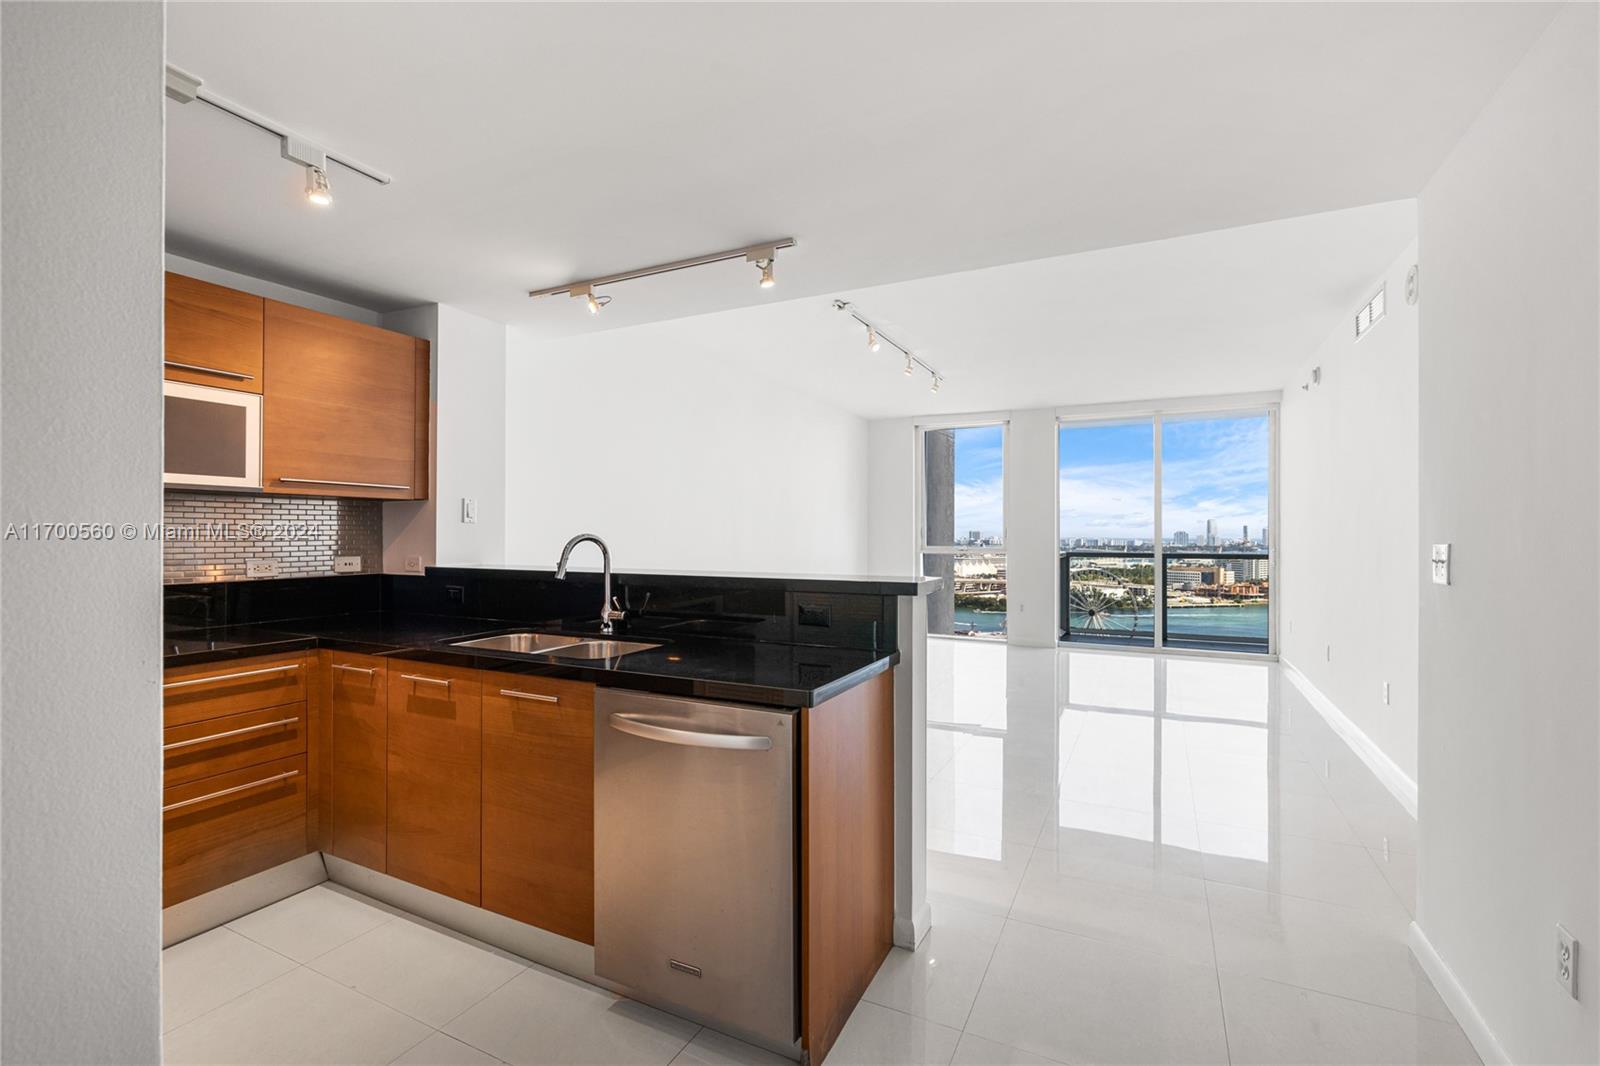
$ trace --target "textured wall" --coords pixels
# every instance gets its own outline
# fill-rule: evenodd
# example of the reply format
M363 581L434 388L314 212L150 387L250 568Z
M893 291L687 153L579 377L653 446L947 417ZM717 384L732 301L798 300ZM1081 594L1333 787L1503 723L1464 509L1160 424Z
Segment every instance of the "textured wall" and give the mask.
M4 3L0 129L4 195L0 219L3 387L0 391L0 516L8 523L154 523L160 513L163 187L163 6L159 3ZM151 539L17 541L4 544L4 596L0 600L0 697L4 703L0 782L0 1061L20 1063L156 1063L160 1061L161 770L160 545Z
M383 502L374 500L168 491L165 495L164 583L171 584L246 579L246 563L265 559L279 563L278 577L320 576L333 573L335 556L360 555L360 574L381 572Z

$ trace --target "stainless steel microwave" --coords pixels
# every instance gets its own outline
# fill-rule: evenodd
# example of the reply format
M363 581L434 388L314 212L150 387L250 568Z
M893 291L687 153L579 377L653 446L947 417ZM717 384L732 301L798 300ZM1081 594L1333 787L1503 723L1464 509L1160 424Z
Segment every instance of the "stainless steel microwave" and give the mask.
M165 435L164 484L171 487L216 488L259 491L262 487L261 454L262 397L258 394L164 381L164 417Z

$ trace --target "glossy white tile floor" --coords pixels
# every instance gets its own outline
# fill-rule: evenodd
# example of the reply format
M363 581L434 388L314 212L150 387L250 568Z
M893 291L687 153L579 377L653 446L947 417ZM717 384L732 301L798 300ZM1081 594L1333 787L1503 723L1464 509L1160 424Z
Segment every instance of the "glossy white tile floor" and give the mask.
M1415 882L1415 823L1272 664L1097 652L1014 649L966 640L935 640L930 648L929 879L935 927L917 952L894 951L828 1062L1095 1063L1477 1063L1476 1055L1405 946Z
M930 652L929 875L935 926L918 951L893 951L829 1057L828 1063L1476 1063L1476 1056L1405 946L1415 880L1415 824L1271 664L1029 649L936 639ZM451 933L331 885L320 886L164 952L166 1056L170 1063L782 1063L778 1057Z

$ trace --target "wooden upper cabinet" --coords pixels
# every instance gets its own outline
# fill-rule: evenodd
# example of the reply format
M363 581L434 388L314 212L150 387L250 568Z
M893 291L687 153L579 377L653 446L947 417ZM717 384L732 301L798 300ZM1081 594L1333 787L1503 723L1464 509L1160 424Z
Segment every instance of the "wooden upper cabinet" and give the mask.
M594 943L594 684L530 676L483 672L483 718L482 907L585 943Z
M428 343L410 336L273 301L266 300L264 338L263 487L267 493L419 500L428 496Z
M482 773L481 687L477 670L394 659L388 660L387 826L387 874L474 905L480 904Z
M169 272L165 276L165 322L164 375L166 379L219 388L256 393L263 392L264 298Z

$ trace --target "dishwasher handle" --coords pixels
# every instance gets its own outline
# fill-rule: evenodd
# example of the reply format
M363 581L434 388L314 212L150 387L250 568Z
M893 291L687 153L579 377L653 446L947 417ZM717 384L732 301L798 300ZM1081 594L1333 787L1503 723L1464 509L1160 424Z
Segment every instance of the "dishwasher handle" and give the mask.
M621 732L645 739L678 745L731 750L764 751L773 749L772 737L758 735L731 734L672 728L655 724L625 713L613 713L608 716L611 727Z

